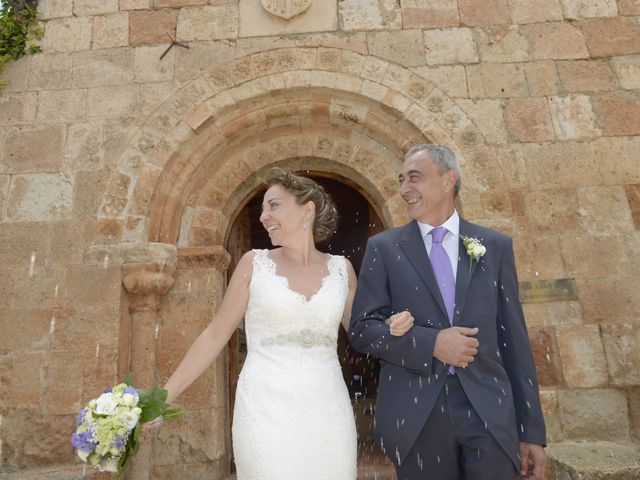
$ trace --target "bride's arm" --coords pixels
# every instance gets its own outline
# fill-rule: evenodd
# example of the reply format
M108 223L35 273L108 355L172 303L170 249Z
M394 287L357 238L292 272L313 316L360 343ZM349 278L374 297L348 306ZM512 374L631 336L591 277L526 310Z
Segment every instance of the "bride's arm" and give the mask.
M345 258L346 265L348 274L349 288L347 299L345 304L343 316L342 321L342 325L346 332L348 332L350 323L351 312L356 289L357 283L357 278L351 262Z
M193 343L178 367L165 384L163 388L168 391L167 403L170 403L198 378L218 356L244 317L249 295L249 287L252 271L252 260L255 252L250 251L243 256L237 266L230 280L226 293L218 310L211 322Z

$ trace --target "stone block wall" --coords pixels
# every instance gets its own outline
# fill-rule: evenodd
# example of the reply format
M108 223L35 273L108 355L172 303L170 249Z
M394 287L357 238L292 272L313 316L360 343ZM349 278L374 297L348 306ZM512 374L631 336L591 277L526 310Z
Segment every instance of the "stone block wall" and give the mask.
M464 174L461 202L464 216L513 236L520 281L569 279L576 288L573 297L525 304L551 440L640 440L640 296L635 286L640 264L640 11L638 0L314 0L306 11L288 21L265 12L257 0L39 0L39 15L44 28L43 53L11 62L0 77L12 82L0 95L0 332L0 473L74 461L67 438L79 405L115 381L128 366L128 294L123 287L123 262L91 256L91 247L107 253L128 242L151 241L186 246L224 246L226 230L257 172L275 162L304 157L365 187L389 225L405 218L392 181L403 149L418 141L448 142L462 157ZM222 478L226 468L228 418L223 357L184 398L188 418L180 426L162 431L154 456L157 477ZM157 379L164 380L213 311L225 284L219 267L177 260L174 286L160 298ZM172 38L188 46L168 49Z

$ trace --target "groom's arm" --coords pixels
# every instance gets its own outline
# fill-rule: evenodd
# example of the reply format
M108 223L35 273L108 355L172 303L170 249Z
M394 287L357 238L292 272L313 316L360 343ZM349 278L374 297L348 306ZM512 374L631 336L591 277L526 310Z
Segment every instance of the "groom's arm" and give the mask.
M503 358L503 363L511 383L513 392L518 425L517 425L520 441L542 445L546 445L544 421L540 403L536 371L522 308L519 297L517 274L511 239L509 238L501 259L498 295L498 330L500 351Z
M431 375L434 347L438 330L416 326L402 336L392 336L389 327L385 322L392 314L388 273L380 249L373 238L369 238L359 276L353 307L348 337L352 346L360 352L370 354L395 365L417 371L426 376Z

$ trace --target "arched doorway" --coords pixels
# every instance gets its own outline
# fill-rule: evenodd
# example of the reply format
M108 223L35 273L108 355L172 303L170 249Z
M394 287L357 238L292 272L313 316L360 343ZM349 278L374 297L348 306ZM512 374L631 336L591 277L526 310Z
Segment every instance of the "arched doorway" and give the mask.
M334 199L339 213L337 232L332 238L318 245L319 250L348 257L358 275L368 237L387 228L381 219L380 206L368 198L366 192L352 181L336 174L310 170L301 173L318 181ZM346 334L341 327L338 340L338 353L344 378L352 400L358 431L359 470L369 471L378 468L389 468L382 454L373 443L371 432L373 417L373 408L376 396L379 366L378 360L361 355L350 347ZM252 192L245 200L244 205L233 220L225 246L231 257L229 276L243 254L250 249L267 249L272 248L269 238L259 221L263 195L267 188L263 185ZM246 353L246 344L243 330L239 329L233 336L229 344L229 403L232 415L237 381Z

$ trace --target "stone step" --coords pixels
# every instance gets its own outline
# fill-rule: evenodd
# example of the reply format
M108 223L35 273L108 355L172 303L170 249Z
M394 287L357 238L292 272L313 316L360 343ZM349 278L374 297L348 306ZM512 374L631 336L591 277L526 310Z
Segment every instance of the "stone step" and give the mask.
M551 444L547 447L548 466L546 480L640 480L640 447L635 444L624 443L602 442L566 442Z

